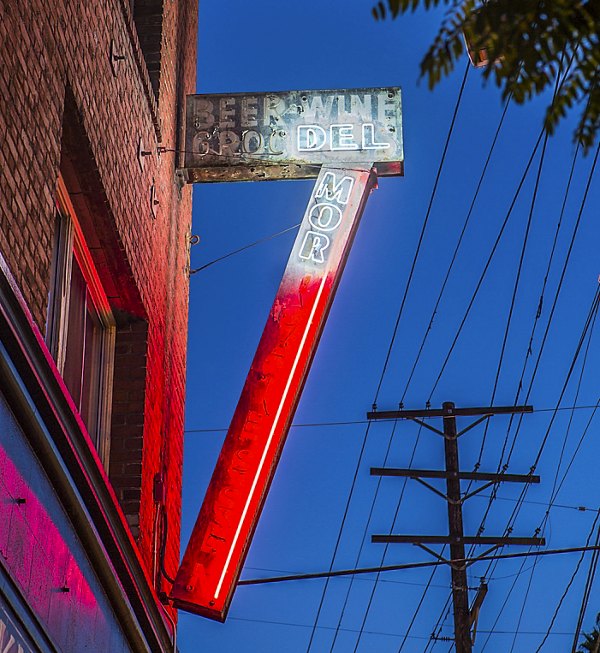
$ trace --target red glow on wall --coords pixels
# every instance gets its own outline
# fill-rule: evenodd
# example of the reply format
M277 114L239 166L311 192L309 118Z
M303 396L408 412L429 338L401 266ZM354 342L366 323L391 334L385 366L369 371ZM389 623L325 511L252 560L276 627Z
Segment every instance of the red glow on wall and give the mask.
M173 588L172 597L177 607L218 620L224 620L298 402L367 197L376 177L368 166L355 169L323 168L318 178L246 381Z
M57 508L57 500L50 492L48 482L33 459L33 454L20 443L18 432L8 430L5 423L4 439L14 438L15 442L10 444L10 451L5 448L6 442L0 442L0 551L3 557L2 566L6 568L25 596L28 604L40 619L44 620L49 633L64 650L84 650L96 645L100 651L112 641L110 627L86 575L92 573L90 566L86 569L73 553L74 546L73 537L65 526L66 517ZM65 628L65 624L79 622L92 624L89 628L73 629ZM25 475L19 467L25 467Z

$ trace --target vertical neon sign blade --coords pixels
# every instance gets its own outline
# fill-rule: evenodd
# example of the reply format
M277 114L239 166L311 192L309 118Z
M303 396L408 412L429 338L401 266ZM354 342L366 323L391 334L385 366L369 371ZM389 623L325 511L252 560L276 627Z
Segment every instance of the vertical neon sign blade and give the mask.
M371 165L359 164L351 170L340 167L323 167L318 177L241 395L172 590L172 597L177 607L217 620L224 621L304 384L367 198L375 180Z

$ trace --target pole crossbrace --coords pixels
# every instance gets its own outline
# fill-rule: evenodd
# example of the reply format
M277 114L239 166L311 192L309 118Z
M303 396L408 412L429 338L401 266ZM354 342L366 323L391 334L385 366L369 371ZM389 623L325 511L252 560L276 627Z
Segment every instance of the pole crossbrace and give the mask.
M430 554L431 556L444 563L451 566L457 562L446 558L429 547L428 547L421 542L414 542L414 545L420 548Z
M487 414L475 421L457 433L457 437L459 437L471 430L477 426L481 423L489 419L494 415L491 414Z
M471 492L467 493L463 496L463 501L465 501L470 498L478 494L488 488L497 484L500 481L489 481L483 485L478 488L477 488Z
M483 559L484 559L495 551L500 548L501 545L495 544L484 551L469 561L466 562L466 566L468 567Z
M414 422L418 424L422 427L431 431L443 437L444 437L444 432L434 427L419 419L415 418L407 418Z
M453 501L447 495L440 491L432 485L423 480L416 476L410 477L415 480L443 499L448 502Z

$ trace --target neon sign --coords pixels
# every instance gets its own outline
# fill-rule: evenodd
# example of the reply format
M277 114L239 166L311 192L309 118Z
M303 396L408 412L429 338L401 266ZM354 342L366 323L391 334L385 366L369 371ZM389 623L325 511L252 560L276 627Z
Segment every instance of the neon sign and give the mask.
M280 93L188 96L187 105L186 152L183 176L188 182L308 178L318 177L220 454L170 596L176 607L214 619L224 621L336 290L369 193L378 176L403 175L403 154L400 88L339 91L295 91Z
M324 168L319 175L232 421L171 594L176 606L219 620L224 620L255 528L324 325L335 291L367 198L375 179L370 165L352 170Z

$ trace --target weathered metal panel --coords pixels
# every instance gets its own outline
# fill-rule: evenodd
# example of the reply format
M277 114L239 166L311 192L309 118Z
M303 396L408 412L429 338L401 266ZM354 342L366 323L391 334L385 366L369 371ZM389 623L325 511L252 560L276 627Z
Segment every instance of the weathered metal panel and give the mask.
M225 619L233 593L285 441L286 437L367 198L375 179L370 165L364 163L351 170L330 167L322 168L314 189L239 401L172 590L175 606L218 620Z
M378 176L395 176L403 174L403 153L401 91L399 87L341 90L301 91L224 95L212 94L187 96L186 112L185 176L188 182L203 182L316 178L322 165L342 165L375 162Z

